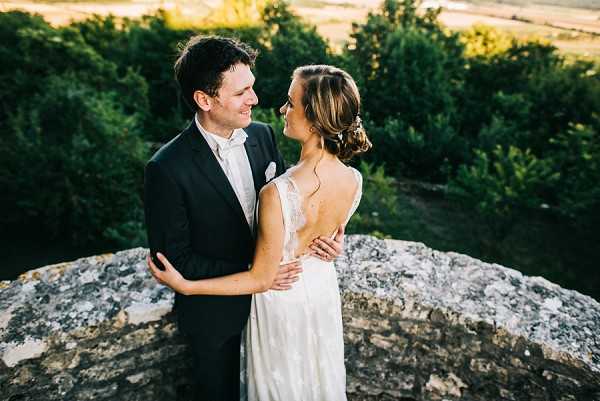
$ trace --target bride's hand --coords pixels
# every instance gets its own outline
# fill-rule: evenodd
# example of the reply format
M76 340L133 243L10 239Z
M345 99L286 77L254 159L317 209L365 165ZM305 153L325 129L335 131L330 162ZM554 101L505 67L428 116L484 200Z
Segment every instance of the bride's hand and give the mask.
M187 286L189 283L172 265L165 256L160 253L157 253L157 257L165 268L165 271L161 270L154 264L149 254L147 257L147 264L153 277L160 283L169 287L175 291L184 295L187 295Z

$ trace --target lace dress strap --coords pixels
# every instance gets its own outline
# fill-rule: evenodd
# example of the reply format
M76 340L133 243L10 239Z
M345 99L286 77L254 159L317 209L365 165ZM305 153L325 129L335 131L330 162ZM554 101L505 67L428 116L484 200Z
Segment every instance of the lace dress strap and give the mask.
M303 227L306 221L302 211L302 197L297 187L292 178L288 174L284 174L273 181L276 187L280 198L285 231L283 257L283 262L294 259L294 252L298 243L296 234L299 229Z
M290 207L286 193L287 191L286 185L287 187L287 182L282 179L282 177L278 177L273 182L276 187L278 192L282 210L282 214L284 223L284 227L287 233L287 228L289 225L289 211Z
M350 209L345 223L347 224L350 219L355 212L359 205L362 195L362 187L363 181L362 176L360 172L354 168L350 167L354 174L357 181L357 188L352 205Z

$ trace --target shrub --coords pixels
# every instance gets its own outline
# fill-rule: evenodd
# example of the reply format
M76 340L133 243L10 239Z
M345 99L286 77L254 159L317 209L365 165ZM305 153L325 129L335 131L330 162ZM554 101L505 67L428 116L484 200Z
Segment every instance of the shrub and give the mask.
M363 192L360 204L356 212L350 220L346 229L346 233L361 233L373 235L380 237L389 237L391 225L395 224L399 218L398 201L398 197L394 179L385 175L384 166L376 166L363 161L358 168L363 177Z
M465 47L465 55L468 57L474 57L489 58L500 54L508 49L512 45L513 39L510 34L506 33L487 25L480 24L476 24L460 34L460 38Z
M73 243L82 245L101 240L128 246L143 244L141 210L141 193L143 166L148 157L147 147L140 138L140 127L135 115L125 115L119 95L114 92L101 92L77 79L72 73L46 78L42 83L46 90L31 97L28 108L22 105L10 114L7 131L0 141L0 184L5 190L2 207L9 212L3 215L1 224L34 224L53 237L64 237Z
M539 159L528 150L524 151L513 146L506 148L498 146L492 153L486 153L480 150L475 150L475 158L472 165L462 165L459 169L456 177L450 181L448 190L450 195L463 202L465 206L472 208L486 223L490 229L492 236L501 242L509 233L521 211L525 209L538 209L544 202L542 195L545 189L552 186L561 175L554 171L551 164L546 160Z
M394 175L399 173L427 180L444 181L448 163L458 164L464 157L464 142L460 137L457 128L457 106L455 102L456 93L460 90L463 71L462 46L457 36L446 33L437 22L437 13L433 12L422 15L416 14L416 2L408 0L402 2L386 0L378 13L370 13L365 24L355 24L345 54L349 66L362 90L364 112L371 122L375 151L367 159L376 163L384 163Z
M577 124L572 124L569 129L551 140L551 150L548 156L548 162L557 168L561 173L560 178L556 184L555 198L559 206L558 210L573 226L592 232L597 238L598 234L597 228L600 223L600 188L597 184L600 180L600 138L596 129L589 125Z
M453 128L446 117L438 115L436 116L428 117L422 131L416 129L400 119L392 118L385 120L383 126L372 125L369 134L374 146L376 153L367 156L368 160L375 162L382 162L396 175L400 174L404 176L437 181L445 178L448 160L458 158L457 154L464 152Z

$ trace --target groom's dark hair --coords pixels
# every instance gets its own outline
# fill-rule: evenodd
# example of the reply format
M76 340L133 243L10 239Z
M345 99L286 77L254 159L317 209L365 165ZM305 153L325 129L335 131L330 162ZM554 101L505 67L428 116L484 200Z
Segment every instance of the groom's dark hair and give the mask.
M181 49L180 54L174 65L175 77L179 85L183 98L192 111L196 111L198 107L193 98L194 92L200 90L211 96L216 96L223 80L223 73L237 64L241 63L253 67L258 52L245 44L235 39L217 36L193 36Z

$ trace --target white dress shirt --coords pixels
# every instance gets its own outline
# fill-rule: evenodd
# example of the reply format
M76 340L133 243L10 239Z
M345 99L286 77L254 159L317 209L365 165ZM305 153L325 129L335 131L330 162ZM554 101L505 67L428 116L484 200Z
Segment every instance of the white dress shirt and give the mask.
M208 144L228 179L233 189L242 208L251 231L254 233L256 200L256 193L250 163L243 143L247 137L247 133L241 128L235 129L230 138L228 139L209 132L201 126L197 114L194 119L198 129Z

